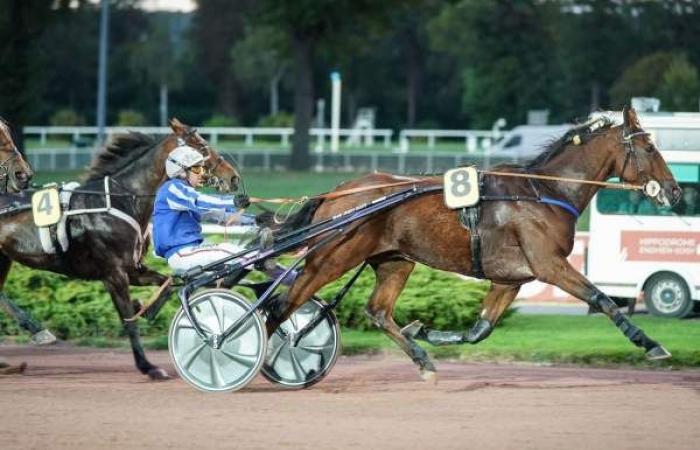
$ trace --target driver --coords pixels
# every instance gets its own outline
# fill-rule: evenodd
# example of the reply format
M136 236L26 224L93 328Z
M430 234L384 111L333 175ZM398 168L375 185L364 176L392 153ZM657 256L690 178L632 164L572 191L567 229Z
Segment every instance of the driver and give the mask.
M249 202L246 196L239 200L237 206L233 196L211 195L198 192L195 188L201 187L205 179L204 157L197 150L183 144L171 152L166 161L166 172L169 179L157 191L152 219L153 227L153 239L156 254L167 259L169 266L176 271L185 271L196 266L202 266L241 252L244 247L227 242L215 244L206 242L202 235L201 221L206 221L226 225L239 225L259 232L262 245L268 244L271 236L268 228L257 229L254 216L241 213L237 207L247 207Z

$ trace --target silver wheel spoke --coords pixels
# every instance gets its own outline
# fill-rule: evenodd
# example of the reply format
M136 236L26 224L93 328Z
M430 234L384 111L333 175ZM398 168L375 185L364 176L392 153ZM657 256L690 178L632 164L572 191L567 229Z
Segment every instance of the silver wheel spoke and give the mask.
M289 316L289 320L293 327L294 332L298 331L299 329L295 316L295 313L293 313Z
M189 369L193 362L198 357L201 352L208 345L204 342L202 342L185 355L182 359L184 361L183 366L184 368Z
M217 334L221 334L224 330L223 311L222 312L223 307L222 302L217 302L219 306L213 302L211 296L208 300L218 324L219 329Z
M253 367L257 359L257 355L248 355L236 354L232 353L222 350L222 354L229 358L229 359L247 367Z
M332 345L332 343L326 343L328 344L320 345L312 345L300 347L297 347L300 349L316 355L324 356L325 352L325 350L329 349Z
M292 367L294 371L297 378L302 380L306 378L305 375L304 371L301 365L296 356L295 352L293 348L289 348L290 354L290 358L292 365Z
M282 351L286 346L286 342L282 342L274 351L267 361L267 364L272 367L274 366Z
M218 387L224 384L223 380L223 376L221 373L219 365L216 359L215 351L211 349L210 354L210 367L212 383Z

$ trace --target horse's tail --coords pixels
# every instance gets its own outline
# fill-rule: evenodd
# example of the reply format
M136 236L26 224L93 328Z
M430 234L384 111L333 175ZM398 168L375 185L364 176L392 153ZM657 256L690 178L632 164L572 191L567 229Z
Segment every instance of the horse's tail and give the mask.
M285 234L305 226L311 223L315 213L318 208L323 202L323 198L315 198L306 202L297 213L291 215L281 224L275 222L275 213L269 209L261 208L264 212L256 216L256 223L261 226L269 227L274 230L276 234Z

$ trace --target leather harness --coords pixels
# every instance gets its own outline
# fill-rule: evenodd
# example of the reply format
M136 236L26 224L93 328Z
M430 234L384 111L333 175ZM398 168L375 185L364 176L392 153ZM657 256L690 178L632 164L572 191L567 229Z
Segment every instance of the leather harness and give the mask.
M479 224L481 217L481 201L529 201L539 203L555 205L563 209L578 219L581 213L572 205L565 201L543 196L542 197L532 181L528 179L529 183L536 196L524 196L516 195L512 196L484 195L480 195L480 202L471 207L462 208L457 211L458 217L462 226L470 231L470 241L472 265L472 276L481 279L487 279L483 270L481 237L479 231ZM479 191L483 193L484 185L484 173L479 172Z

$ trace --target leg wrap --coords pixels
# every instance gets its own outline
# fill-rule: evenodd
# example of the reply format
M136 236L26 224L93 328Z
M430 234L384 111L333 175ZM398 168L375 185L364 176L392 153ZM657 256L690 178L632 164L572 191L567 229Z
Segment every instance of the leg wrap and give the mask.
M645 348L647 351L658 346L658 343L647 337L643 331L631 323L628 318L621 313L615 303L601 292L597 292L591 299L591 304L600 308L613 322L628 339L636 346Z
M627 317L618 311L613 314L612 319L615 324L626 337L636 346L645 348L646 350L650 350L658 345L658 343L647 337L645 333L639 328L632 324Z
M479 319L472 327L469 331L467 337L466 341L472 344L475 344L487 338L491 333L493 329L492 325L489 320L483 319Z
M29 332L33 335L41 332L44 328L41 324L33 320L29 314L11 301L6 295L0 293L0 304L10 315L14 316L21 328Z

